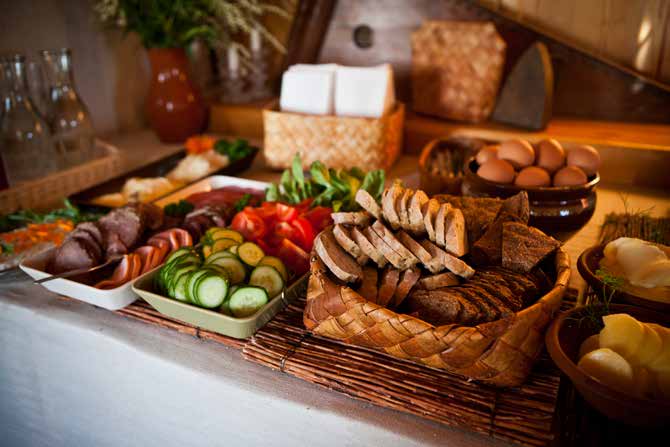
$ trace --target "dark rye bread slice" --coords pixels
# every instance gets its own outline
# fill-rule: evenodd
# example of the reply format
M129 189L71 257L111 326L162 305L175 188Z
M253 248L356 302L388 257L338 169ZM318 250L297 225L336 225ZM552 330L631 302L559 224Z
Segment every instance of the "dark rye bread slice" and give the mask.
M411 267L418 263L418 259L413 255L411 251L404 246L395 236L392 231L385 226L381 221L377 220L370 228L381 237L381 238L392 251L399 257L399 261L397 264L391 260L388 256L386 256L387 252L382 246L381 248L383 253L392 264L396 265L399 269L403 270Z
M378 284L378 269L372 266L368 266L363 268L363 279L361 285L357 291L359 294L367 300L375 303L377 302Z
M400 306L416 284L421 275L421 271L417 268L410 268L402 272L401 277L396 289L390 306L394 308Z
M471 257L474 264L478 266L490 265L497 266L502 264L502 237L503 223L516 220L516 217L507 213L503 213L496 218L488 227L480 239L475 242L471 249Z
M501 282L494 283L488 279L480 277L468 283L475 285L488 292L488 296L489 302L497 308L498 308L501 314L507 314L515 312L520 309L514 309L514 295L510 288Z
M442 273L423 277L418 281L417 287L427 290L434 290L447 287L456 286L460 284L459 280L452 272L446 272Z
M411 251L414 256L432 273L437 273L445 269L445 266L441 263L439 258L433 256L417 241L404 231L400 230L395 234L401 244Z
M358 189L358 190L355 196L355 201L365 210L377 219L380 219L382 216L382 209L374 198L370 193L363 189Z
M364 211L360 211L356 212L340 212L332 213L331 216L335 224L347 224L357 226L366 226L370 224L371 218L370 214Z
M361 249L362 252L376 263L379 268L383 268L387 264L387 260L383 255L373 244L364 233L358 227L353 227L351 231L351 235L356 243ZM365 227L364 231L366 232L370 229L366 228Z
M420 243L428 252L450 271L462 277L467 279L473 276L475 272L475 270L462 260L446 252L433 243L427 240L420 241Z
M497 216L506 213L515 217L520 222L527 224L530 216L530 210L528 196L527 192L525 190L504 200L498 213Z
M409 230L413 233L411 234L420 235L425 234L425 230L423 213L422 211L424 206L429 200L428 196L422 190L416 190L411 197L408 210L409 222Z
M499 313L497 309L489 303L485 295L486 295L485 291L476 287L464 285L456 288L456 291L460 293L479 309L479 317L474 323L478 324L479 323L491 321L498 319Z
M379 284L377 298L377 304L384 306L387 306L392 300L400 279L400 270L389 266L387 266L383 271L379 280Z
M470 298L461 292L451 288L447 288L443 289L437 289L431 293L438 293L440 292L449 293L455 296L459 301L461 305L461 312L458 317L458 321L462 324L469 325L476 323L484 318L484 314L477 304L473 302Z
M522 223L514 222L504 222L502 232L502 263L503 267L516 271L525 273L529 272L546 257L560 247L561 243L555 239L545 234L541 231L535 228Z
M316 253L323 262L334 275L341 280L348 283L360 281L364 275L361 266L356 262L354 258L342 249L336 241L331 228L327 228L320 233L315 239L314 246Z
M392 185L383 192L382 197L382 213L384 218L394 230L399 229L400 227L400 222L396 210L396 203L404 192L404 188L401 186L401 182L399 180L395 180Z
M499 295L500 299L504 300L507 305L511 310L516 311L520 310L523 306L525 296L529 293L529 289L527 288L521 283L506 275L503 275L497 272L483 272L477 279L478 282L488 282L493 286L506 286L513 292L509 295Z
M361 249L352 238L350 230L344 226L339 224L335 224L333 228L333 234L336 240L342 248L350 254L357 259L363 255L363 253Z
M414 290L406 300L408 312L420 319L435 326L457 323L462 308L461 301L451 294L437 293L433 291Z

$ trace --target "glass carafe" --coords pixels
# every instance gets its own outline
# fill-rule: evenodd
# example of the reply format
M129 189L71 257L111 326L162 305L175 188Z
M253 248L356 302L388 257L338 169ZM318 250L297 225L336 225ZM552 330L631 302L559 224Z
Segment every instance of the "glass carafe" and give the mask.
M91 158L94 145L94 130L89 111L75 89L72 67L71 51L67 48L57 50L46 50L41 52L48 81L48 91L47 118L54 136L55 143L65 167L81 164Z
M46 122L37 111L28 94L25 59L22 55L15 55L6 60L4 65L5 71L9 76L10 91L5 101L5 110L2 122L0 136L0 153L8 180L11 186L46 175L56 169L56 155L50 130Z

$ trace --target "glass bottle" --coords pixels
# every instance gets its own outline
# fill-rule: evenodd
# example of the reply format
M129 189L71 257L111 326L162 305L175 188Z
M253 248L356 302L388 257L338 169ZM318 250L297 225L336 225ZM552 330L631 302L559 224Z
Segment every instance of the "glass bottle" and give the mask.
M56 158L51 133L46 122L37 111L28 94L25 59L22 55L15 55L8 59L5 66L10 78L10 89L8 97L5 101L5 113L1 124L0 140L2 144L0 148L6 175L10 186L46 175L56 169Z
M57 50L45 50L41 52L48 81L48 93L47 118L54 136L56 147L61 157L64 167L73 166L87 161L92 157L95 135L89 111L75 89L71 53L70 49L65 48Z

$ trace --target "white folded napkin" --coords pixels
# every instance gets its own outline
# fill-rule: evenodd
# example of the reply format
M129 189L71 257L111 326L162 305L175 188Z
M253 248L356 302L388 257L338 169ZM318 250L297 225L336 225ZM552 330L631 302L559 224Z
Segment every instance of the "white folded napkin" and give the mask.
M335 72L331 70L297 68L299 69L290 69L283 74L280 100L280 108L282 111L320 115L330 115L334 113L334 104L333 100L334 92Z
M394 107L395 99L393 72L389 63L373 67L337 67L335 81L335 113L339 116L355 116L379 118Z

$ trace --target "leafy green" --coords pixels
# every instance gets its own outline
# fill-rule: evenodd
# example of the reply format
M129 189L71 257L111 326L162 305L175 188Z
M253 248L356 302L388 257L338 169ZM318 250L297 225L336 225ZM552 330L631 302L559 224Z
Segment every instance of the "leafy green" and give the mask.
M14 253L14 248L13 244L6 242L0 241L0 254L10 254Z
M245 193L234 205L234 209L238 212L242 211L249 203L251 198L251 194Z
M313 198L313 206L331 206L336 211L349 211L356 210L360 207L355 201L356 192L361 188L369 192L376 200L380 200L385 180L385 172L381 170L370 171L366 173L357 167L348 170L328 168L320 161L313 162L309 168L309 179L305 176L300 155L296 154L292 162L290 169L286 169L282 174L279 184L273 184L266 191L266 201L283 201L294 205L308 198Z
M184 216L190 212L194 209L194 205L186 200L180 200L179 202L168 204L164 209L164 213L169 216L174 217L180 217Z
M219 139L214 146L214 150L220 154L228 157L231 163L246 157L250 155L254 151L258 149L250 145L247 140L242 139L238 139L232 142L224 139Z
M5 215L0 217L0 232L10 231L17 228L23 227L31 223L45 223L55 221L59 219L68 220L75 224L86 221L94 221L99 219L105 213L93 212L84 212L74 205L67 199L65 199L63 208L56 209L45 213L39 213L29 209Z
M584 315L579 321L579 325L585 320L593 329L600 330L603 326L602 317L610 313L610 304L616 293L620 290L624 283L624 279L620 277L613 275L608 271L601 268L596 271L596 276L602 281L603 285L601 292L601 297L596 296L585 305L584 311Z

